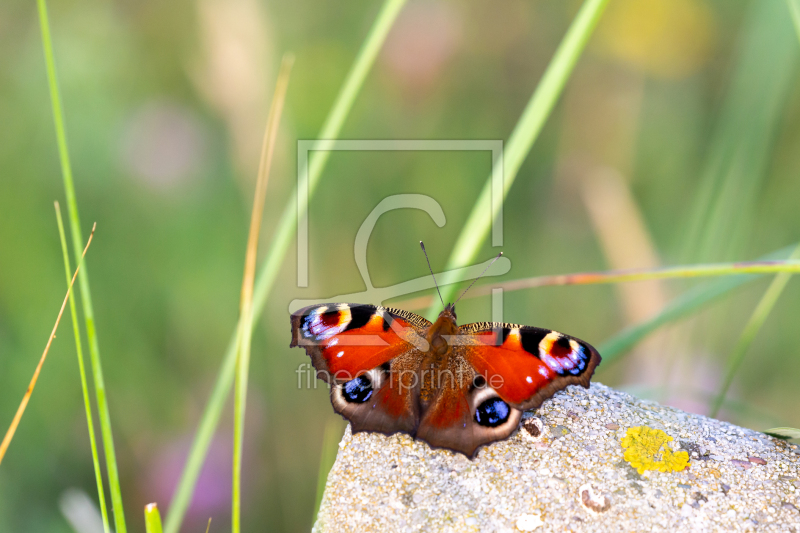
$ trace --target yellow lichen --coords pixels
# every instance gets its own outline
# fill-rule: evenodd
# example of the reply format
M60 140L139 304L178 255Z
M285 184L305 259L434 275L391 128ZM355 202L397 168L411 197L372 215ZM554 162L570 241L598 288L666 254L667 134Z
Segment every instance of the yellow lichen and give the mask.
M629 428L625 436L621 440L622 447L626 448L623 458L641 474L646 470L656 470L662 472L681 471L685 469L689 461L688 453L684 451L673 452L668 443L674 439L663 431L643 426Z

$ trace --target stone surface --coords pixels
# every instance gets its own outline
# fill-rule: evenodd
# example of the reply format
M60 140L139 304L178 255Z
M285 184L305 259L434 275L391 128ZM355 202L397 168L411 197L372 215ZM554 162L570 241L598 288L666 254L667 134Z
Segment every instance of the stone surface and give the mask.
M349 426L339 446L339 454L329 476L314 532L483 531L505 532L528 531L773 531L800 533L800 451L798 447L748 429L644 401L596 383L588 390L573 386L555 396L535 412L526 413L519 430L510 439L483 447L474 460L445 450L436 450L406 435L350 434ZM687 451L690 465L685 470L662 472L648 470L640 474L624 460L621 441L629 428L643 426L663 431L674 439L668 444L676 454Z

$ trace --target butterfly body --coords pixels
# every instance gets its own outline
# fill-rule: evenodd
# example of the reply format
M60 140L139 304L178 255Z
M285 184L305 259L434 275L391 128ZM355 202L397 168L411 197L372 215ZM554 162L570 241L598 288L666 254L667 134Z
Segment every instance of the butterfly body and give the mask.
M331 385L331 399L334 409L351 422L353 432L372 431L388 434L404 432L435 447L446 448L472 457L480 446L510 436L517 428L524 410L537 407L556 392L572 383L587 387L601 356L586 342L550 330L514 324L484 322L458 326L454 306L447 305L434 323L407 311L376 306L340 303L309 306L292 314L292 346L302 346L311 357L317 376Z

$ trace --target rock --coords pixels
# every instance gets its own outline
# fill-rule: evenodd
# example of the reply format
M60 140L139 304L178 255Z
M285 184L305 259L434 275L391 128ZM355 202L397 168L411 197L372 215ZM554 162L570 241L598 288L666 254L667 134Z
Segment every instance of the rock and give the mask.
M474 460L446 450L434 449L408 436L345 432L336 461L330 472L314 533L443 531L456 532L642 531L654 529L672 531L800 531L800 457L795 446L745 428L666 407L593 383L589 390L571 386L522 419L521 428L508 440L482 447ZM578 417L575 406L583 407Z

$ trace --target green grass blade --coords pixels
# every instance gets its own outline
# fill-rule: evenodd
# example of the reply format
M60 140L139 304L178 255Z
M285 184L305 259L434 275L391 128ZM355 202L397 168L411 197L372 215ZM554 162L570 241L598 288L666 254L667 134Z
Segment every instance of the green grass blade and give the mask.
M156 503L147 504L144 509L146 533L162 533L162 526L160 514Z
M792 439L800 439L800 429L788 427L775 427L763 431L764 433L778 438L787 440Z
M800 38L800 0L787 0L787 2L791 15L794 26L799 40Z
M318 514L326 485L328 475L336 459L338 451L338 444L341 437L341 421L338 419L329 419L325 426L320 457L317 485L317 489L315 505L315 516Z
M645 321L626 328L600 345L598 349L602 356L603 362L607 365L629 350L648 335L664 325L689 315L722 296L752 280L757 279L757 274L735 276L719 280L693 288L676 298L654 317Z
M224 405L234 381L237 349L237 333L228 346L208 403L204 411L166 518L165 533L177 533L192 497L194 488L220 417ZM359 91L391 27L405 0L386 0L366 39L324 124L320 134L320 139L333 139L337 137ZM290 245L297 222L296 189L292 198L287 204L255 284L253 299L253 321L257 322L276 279ZM321 152L312 160L309 170L309 198L313 193L327 161L325 152Z
M708 141L707 155L697 179L698 186L691 195L692 207L686 219L688 223L682 234L683 250L681 260L687 262L730 259L740 253L752 227L757 198L775 149L776 136L786 115L787 100L794 86L797 42L784 8L779 2L749 2L739 33L730 79L721 101L720 111Z
M90 396L89 394L84 364L82 344L80 336L80 323L77 315L74 292L70 292L69 303L76 345L76 349L84 403L85 407L90 444L98 494L99 503L102 517L104 533L110 532L103 480L100 465L93 420ZM60 208L57 201L55 205L59 234L61 243L67 282L69 284L72 276L72 272L69 259L68 247Z
M323 140L332 140L338 137L344 122L392 26L406 0L386 0L356 58L352 66L318 137ZM298 192L295 187L291 201L287 205L280 220L278 228L256 282L254 293L254 309L257 315L262 310L271 289L283 264L294 233L297 227L297 220L304 212L299 212L295 200ZM308 199L312 197L330 155L330 151L320 151L310 160L308 182ZM300 209L306 209L306 204Z
M662 311L652 318L623 330L600 345L598 349L601 354L606 365L615 360L649 334L666 324L675 321L700 309L711 302L748 282L758 278L759 274L743 274L725 278L704 284L689 290L669 303ZM759 259L763 261L782 259L791 254L795 247L784 248Z
M249 340L253 330L247 331L248 327L252 328L252 315L242 315L240 322L242 326L238 335L237 358L235 377L234 404L234 436L232 490L232 533L241 533L241 478L244 425L244 418L246 405L247 375L249 364Z
M88 269L85 264L79 273L78 280L87 332L95 391L98 407L99 416L115 524L116 533L126 533L126 527L109 411L108 407L97 338L88 275ZM57 79L53 49L45 0L37 0L47 74L52 106L58 148L65 190L73 249L77 257L81 255L83 243L67 143L61 102Z
M512 133L504 151L503 188L502 197L492 197L492 178L488 179L463 228L448 262L446 271L462 267L474 261L479 247L490 231L491 217L485 216L490 212L495 213L507 195L521 166L551 113L584 48L607 5L609 0L586 0L580 9L564 37ZM445 302L452 302L457 286L448 282L446 274L442 283L442 296ZM440 311L439 306L435 304L427 311L428 319L434 319Z
M775 304L785 288L792 274L787 271L776 275L772 282L754 310L734 348L729 358L726 376L711 406L710 417L716 417L732 382L743 361L747 351L769 315ZM792 258L800 257L800 245L792 254Z
M337 138L360 90L384 42L387 35L406 0L386 0L360 50L356 60L350 70L331 110L323 126L318 138L324 140L331 140ZM316 157L310 162L309 171L309 198L317 184L331 152L326 150L318 153Z

